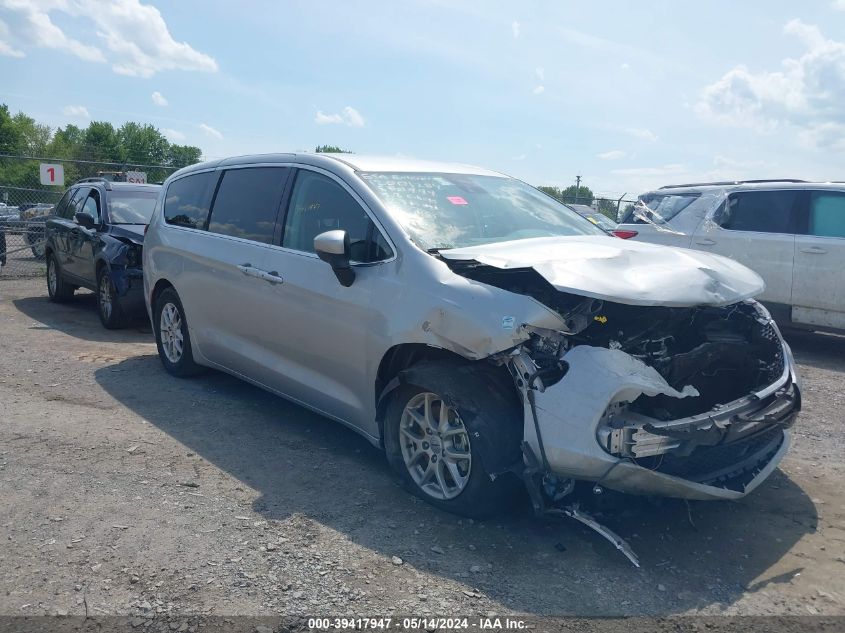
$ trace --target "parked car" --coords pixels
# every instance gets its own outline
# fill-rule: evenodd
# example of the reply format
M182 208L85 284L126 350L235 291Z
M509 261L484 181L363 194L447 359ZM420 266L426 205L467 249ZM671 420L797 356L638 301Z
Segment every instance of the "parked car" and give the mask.
M756 271L765 280L766 288L758 297L782 325L819 330L845 332L845 285L842 281L842 271L845 266L845 183L816 183L784 180L668 186L642 195L637 210L632 210L619 228L639 232L635 239L696 249L730 257Z
M161 362L172 375L185 378L207 367L227 372L345 424L382 449L409 490L442 509L470 516L487 516L503 508L523 484L540 514L566 502L577 481L630 493L697 499L736 499L755 489L776 467L789 447L789 430L800 407L799 385L791 353L765 308L751 298L764 288L760 277L737 262L715 255L615 239L535 188L498 173L464 165L350 155L271 154L207 162L180 170L165 181L144 245L144 290Z
M566 204L566 206L580 215L608 234L613 234L617 227L617 223L612 220L607 216L588 205L574 204Z
M143 313L142 272L141 268L144 231L155 206L160 186L117 183L91 177L74 184L56 206L55 215L47 218L45 228L48 293L51 300L61 302L68 300L79 287L89 288L97 293L98 312L103 325L110 329L119 327L134 313Z
M20 205L20 218L25 223L23 235L34 257L39 260L43 260L45 255L45 236L44 229L46 220L49 215L52 215L56 206L48 203L31 203Z

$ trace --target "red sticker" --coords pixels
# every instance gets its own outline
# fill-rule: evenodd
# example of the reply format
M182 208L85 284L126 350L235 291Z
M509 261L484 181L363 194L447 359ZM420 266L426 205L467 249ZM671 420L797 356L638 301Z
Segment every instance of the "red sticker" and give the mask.
M447 200L451 203L455 205L467 205L468 203L463 197L459 196L447 196Z

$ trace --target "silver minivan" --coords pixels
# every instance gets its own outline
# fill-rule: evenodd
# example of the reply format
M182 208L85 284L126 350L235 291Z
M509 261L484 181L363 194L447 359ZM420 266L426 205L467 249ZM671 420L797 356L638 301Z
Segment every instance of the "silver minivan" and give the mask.
M717 255L617 239L525 183L492 171L464 165L351 155L271 154L213 161L182 169L166 180L145 240L143 258L145 296L162 364L174 376L189 376L205 366L227 372L346 424L382 449L409 490L447 511L483 517L503 508L525 486L538 513L564 504L579 481L625 492L697 499L735 499L751 491L774 470L789 446L789 429L801 405L792 355L767 311L752 298L764 288L760 277L742 265Z

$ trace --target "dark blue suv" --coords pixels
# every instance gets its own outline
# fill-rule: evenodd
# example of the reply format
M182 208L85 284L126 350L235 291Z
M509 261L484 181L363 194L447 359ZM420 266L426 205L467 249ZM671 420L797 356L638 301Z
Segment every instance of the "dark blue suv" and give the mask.
M49 298L56 302L67 301L80 286L97 292L98 313L104 327L111 329L121 327L130 315L143 314L144 308L141 257L144 232L154 210L161 185L114 182L91 178L74 184L56 206L55 213L46 220L45 234L46 242L45 250Z

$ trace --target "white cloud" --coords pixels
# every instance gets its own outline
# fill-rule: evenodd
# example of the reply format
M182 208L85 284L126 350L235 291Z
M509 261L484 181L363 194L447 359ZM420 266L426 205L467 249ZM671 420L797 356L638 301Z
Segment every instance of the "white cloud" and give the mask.
M151 5L143 4L138 0L111 0L107 3L96 0L0 0L0 6L17 13L24 19L22 33L31 45L66 51L86 61L101 63L111 62L114 73L149 78L158 72L170 70L217 72L217 63L213 58L192 48L189 44L174 40L159 10ZM56 12L64 13L81 19L87 29L81 37L87 44L68 35L52 21L51 14ZM92 33L96 35L109 52L105 53L100 47L91 45Z
M535 75L541 82L546 80L545 79L545 69L542 67L537 67L535 70Z
M6 56L18 58L22 58L25 57L24 52L15 48L4 39L9 36L9 29L6 23L2 20L0 20L0 56Z
M223 139L223 135L221 132L205 123L199 124L199 128L208 135L218 139Z
M521 26L519 22L517 21L513 21L511 25L512 33L512 34L514 38L519 38L521 33Z
M16 49L6 42L0 39L0 56L5 56L17 58L22 58L26 55L20 50Z
M837 10L844 11L845 11L845 0L833 0L831 3L831 7Z
M542 85L538 85L532 90L533 94L538 95L543 94L545 91L545 87Z
M796 132L800 141L807 146L838 149L845 145L845 114L841 107L845 94L845 43L826 38L818 27L795 19L784 25L784 33L799 38L807 50L800 58L783 58L779 70L771 71L753 72L743 65L737 66L703 89L694 111L702 118L726 125L751 127L761 133L769 133L787 128Z
M180 131L168 128L163 128L161 131L162 133L169 141L179 143L185 141L186 135Z
M630 69L630 65L626 62L619 65L621 70L626 70Z
M315 115L314 122L320 125L333 124L344 124L350 127L354 127L359 128L365 125L364 117L354 108L350 106L345 106L341 113L326 114L319 109Z
M23 21L20 30L20 34L25 41L37 47L47 48L65 51L88 62L106 63L106 57L100 49L68 36L57 26L52 22L49 12L56 10L62 10L69 13L74 13L66 3L58 1L46 0L0 0L0 6L11 11L19 14Z
M90 115L86 107L79 105L69 105L64 107L62 111L64 115L69 117L78 118L91 119Z
M151 98L154 104L161 107L165 107L169 104L167 100L160 92L156 91L152 93Z
M635 138L642 140L653 142L657 141L658 137L655 133L650 130L646 128L628 128L623 131L627 134Z
M620 150L611 150L606 152L598 154L597 157L603 160L617 160L625 157L626 155L624 151Z

